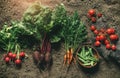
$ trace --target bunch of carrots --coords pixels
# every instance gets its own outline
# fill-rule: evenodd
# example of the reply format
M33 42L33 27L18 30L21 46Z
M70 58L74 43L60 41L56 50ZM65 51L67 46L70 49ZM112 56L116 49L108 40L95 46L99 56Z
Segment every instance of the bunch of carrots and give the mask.
M64 65L69 65L73 62L71 61L74 60L73 55L73 50L74 49L70 48L69 49L64 56L64 58L63 65L66 66Z

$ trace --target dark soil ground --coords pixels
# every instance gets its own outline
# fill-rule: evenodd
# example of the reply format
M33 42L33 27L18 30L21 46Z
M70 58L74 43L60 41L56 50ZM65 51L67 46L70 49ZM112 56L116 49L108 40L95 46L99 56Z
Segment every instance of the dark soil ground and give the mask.
M96 68L88 70L82 68L75 64L71 65L71 66L68 72L66 72L66 68L62 68L63 54L64 56L65 51L63 45L64 44L60 44L60 49L54 49L54 47L53 46L52 54L53 60L53 64L50 71L46 71L42 73L39 70L33 62L32 55L33 50L25 50L27 53L29 57L27 60L26 58L23 64L21 69L17 69L13 66L15 65L6 66L3 61L0 61L0 78L120 78L120 65L118 65L114 62L115 61L108 58L110 57L107 56L110 52L103 47L97 48L101 56L101 58L100 62L96 67ZM11 20L20 20L24 12L30 5L36 1L38 1L45 6L54 7L61 2L65 4L66 8L67 9L69 13L73 13L76 10L78 10L81 20L85 23L88 28L91 24L91 22L89 22L87 17L86 15L89 9L93 8L97 11L95 12L101 12L103 15L103 17L97 20L97 23L95 24L98 28L101 27L114 27L119 35L120 37L120 8L120 0L0 0L0 26L1 28L4 22L8 22ZM118 41L117 48L120 49L120 41ZM92 33L89 33L90 37L90 41L92 38L93 40ZM2 58L3 52L0 51L0 58ZM90 32L89 29L88 32Z

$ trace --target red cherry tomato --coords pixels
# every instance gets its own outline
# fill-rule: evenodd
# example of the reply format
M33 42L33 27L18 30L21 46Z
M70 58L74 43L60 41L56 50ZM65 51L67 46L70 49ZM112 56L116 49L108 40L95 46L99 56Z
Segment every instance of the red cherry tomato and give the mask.
M106 44L106 49L111 49L111 45L110 44Z
M104 41L106 38L104 35L100 35L100 41Z
M17 65L21 65L21 61L22 60L18 59L16 60L15 61L16 66Z
M102 29L101 27L100 32L105 33L106 30L103 28Z
M99 31L98 30L94 30L94 34L97 35L99 34Z
M118 39L118 35L114 34L111 34L113 35L110 35L110 39L113 41Z
M88 12L89 15L91 16L95 15L95 10L94 9L90 9Z
M94 24L96 22L96 18L94 17L92 17L91 20Z
M113 44L111 47L111 48L114 52L116 49L116 45Z
M92 31L96 30L96 28L93 24L92 26L91 24L90 29Z
M108 28L106 32L108 32L106 33L110 35L115 33L115 29L113 28L109 28L109 30Z
M100 44L100 41L97 41L93 44L97 47L100 46L101 42Z
M95 40L98 41L100 40L100 37L98 36L96 36Z
M9 63L10 62L10 58L8 57L6 57L5 60L6 63Z
M98 18L102 17L102 13L99 13L97 14Z
M104 43L105 45L110 44L110 41L109 40L105 40Z

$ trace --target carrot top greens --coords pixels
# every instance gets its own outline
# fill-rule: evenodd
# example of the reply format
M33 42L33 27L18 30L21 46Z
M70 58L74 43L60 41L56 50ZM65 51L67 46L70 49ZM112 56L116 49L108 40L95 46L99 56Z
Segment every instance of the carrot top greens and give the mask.
M73 15L69 16L67 16L66 21L64 24L64 26L62 32L62 37L63 37L65 41L65 45L66 51L70 48L72 48L74 52L77 48L78 48L79 44L85 41L86 41L87 37L87 34L86 27L81 21L77 12L75 11Z

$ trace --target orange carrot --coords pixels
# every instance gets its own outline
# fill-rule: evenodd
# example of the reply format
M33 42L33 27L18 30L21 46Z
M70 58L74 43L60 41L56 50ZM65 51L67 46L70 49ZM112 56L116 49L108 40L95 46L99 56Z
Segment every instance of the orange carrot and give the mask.
M67 59L69 59L69 53L70 53L68 49L67 54Z
M65 53L64 57L64 61L63 63L65 66L67 59L67 55Z

